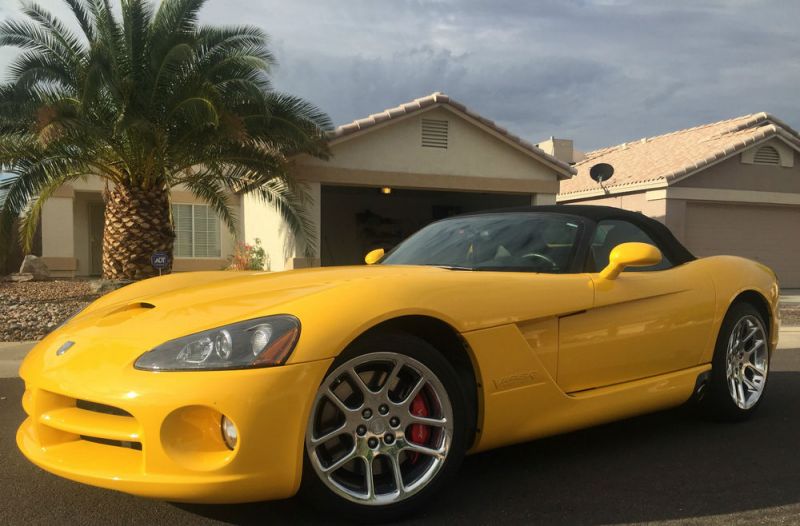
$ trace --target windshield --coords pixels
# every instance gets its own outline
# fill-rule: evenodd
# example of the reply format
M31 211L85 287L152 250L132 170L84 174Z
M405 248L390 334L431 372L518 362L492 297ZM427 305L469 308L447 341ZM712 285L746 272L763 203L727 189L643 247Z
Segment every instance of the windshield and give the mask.
M467 270L502 270L558 273L567 272L571 263L581 224L576 217L560 214L498 213L458 217L437 222L422 229L399 245L385 257L381 264L428 265Z

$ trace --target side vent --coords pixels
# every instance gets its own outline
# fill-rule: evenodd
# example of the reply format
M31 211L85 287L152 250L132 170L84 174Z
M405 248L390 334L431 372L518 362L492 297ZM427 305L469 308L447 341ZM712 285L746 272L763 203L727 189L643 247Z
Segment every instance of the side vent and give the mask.
M756 152L753 158L753 164L768 165L780 165L780 154L773 146L761 146Z
M447 149L448 147L448 120L426 119L421 119L421 147Z

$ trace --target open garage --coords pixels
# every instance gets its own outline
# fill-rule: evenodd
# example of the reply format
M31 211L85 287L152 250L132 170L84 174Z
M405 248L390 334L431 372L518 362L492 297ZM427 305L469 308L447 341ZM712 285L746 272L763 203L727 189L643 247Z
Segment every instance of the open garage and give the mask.
M362 263L365 253L376 248L389 249L430 222L454 215L489 209L531 205L532 199L531 194L512 194L399 189L332 186L323 186L321 194L321 262L323 266L354 264Z
M560 180L573 176L571 143L559 142L559 157L554 156L555 146L541 145L546 151L524 140L441 93L435 93L336 128L327 139L331 155L327 160L301 156L293 159L292 173L309 191L312 205L306 211L317 235L311 251L295 238L279 215L251 196L243 196L244 231L247 239L259 238L269 256L271 271L322 265L362 264L365 252L375 248L388 249L429 222L456 214L488 209L537 204L554 204Z

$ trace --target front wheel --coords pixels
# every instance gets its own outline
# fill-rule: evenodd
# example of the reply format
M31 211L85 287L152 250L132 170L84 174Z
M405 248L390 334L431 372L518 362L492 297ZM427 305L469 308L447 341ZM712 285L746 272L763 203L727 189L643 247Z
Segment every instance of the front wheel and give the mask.
M420 506L455 473L464 455L466 431L465 423L465 398L456 373L450 364L427 342L407 334L384 334L358 342L338 358L319 388L312 407L306 433L306 471L304 475L304 489L316 502L350 517L362 520L381 520L412 511Z
M718 338L712 363L712 370L707 393L701 402L708 415L713 417L728 420L741 420L750 416L761 402L766 386L770 362L769 340L765 322L756 308L746 303L737 303L731 307L722 324Z

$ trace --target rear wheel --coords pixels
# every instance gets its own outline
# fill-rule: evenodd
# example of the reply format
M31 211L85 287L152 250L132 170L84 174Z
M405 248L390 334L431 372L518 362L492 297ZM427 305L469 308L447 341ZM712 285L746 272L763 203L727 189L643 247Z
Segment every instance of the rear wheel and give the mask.
M456 373L447 361L432 347L424 341L407 334L384 334L357 342L337 360L319 388L312 407L306 434L306 469L304 475L304 490L312 495L315 501L350 517L362 520L380 520L411 511L418 507L454 474L462 460L465 448L465 398Z
M707 392L701 403L708 414L713 417L730 420L741 420L751 416L762 400L768 377L770 360L769 340L765 322L757 309L748 303L737 303L731 307L722 324L716 345Z

